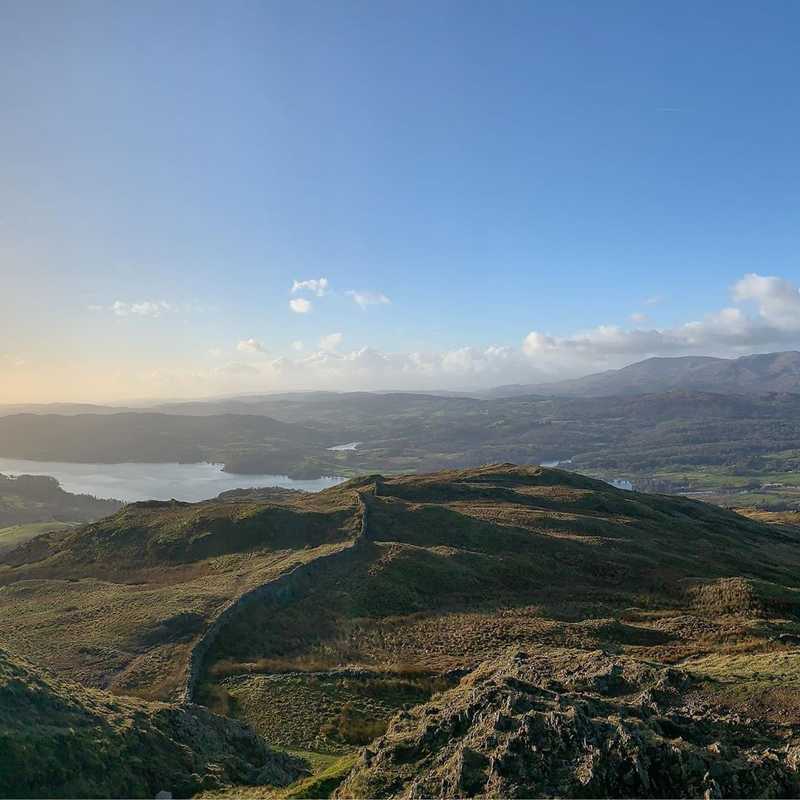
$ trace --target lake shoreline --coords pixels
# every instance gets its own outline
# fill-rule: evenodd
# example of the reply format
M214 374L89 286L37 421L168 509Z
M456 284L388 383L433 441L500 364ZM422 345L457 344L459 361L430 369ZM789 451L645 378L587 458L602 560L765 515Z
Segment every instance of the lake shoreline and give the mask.
M74 494L86 494L99 498L115 499L127 503L148 500L180 500L186 502L197 502L217 497L221 493L235 489L267 488L276 487L315 492L334 486L347 479L342 476L326 476L293 478L285 474L257 473L249 474L228 472L223 464L204 462L118 462L114 463L92 462L61 462L0 458L0 474L15 476L24 474L50 476L55 478L64 490Z

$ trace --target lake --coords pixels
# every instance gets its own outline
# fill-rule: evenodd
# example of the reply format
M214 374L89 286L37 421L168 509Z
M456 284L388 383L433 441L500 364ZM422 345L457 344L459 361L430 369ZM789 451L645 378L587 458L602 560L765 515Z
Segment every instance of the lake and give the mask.
M65 491L105 498L115 498L125 502L174 499L193 502L211 498L229 489L274 486L310 491L319 491L342 482L344 477L325 477L314 480L293 480L284 475L242 475L223 472L221 464L199 463L194 464L154 463L90 464L66 462L47 462L0 458L0 474L11 475L27 474L34 475L48 475L57 479Z
M627 479L610 479L600 478L616 488L628 491L634 491L635 488L633 483ZM568 459L552 461L544 461L540 463L540 466L548 468L565 468L569 469L569 465L573 464L573 458Z
M608 481L608 483L616 488L628 491L633 491L634 487L633 483L629 480L625 479L613 479Z

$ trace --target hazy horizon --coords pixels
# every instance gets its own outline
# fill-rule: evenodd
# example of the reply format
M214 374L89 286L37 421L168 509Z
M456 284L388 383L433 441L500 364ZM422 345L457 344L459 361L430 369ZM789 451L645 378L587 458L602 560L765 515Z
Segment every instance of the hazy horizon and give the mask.
M165 396L106 398L101 397L68 399L55 398L44 400L23 400L0 403L0 408L54 405L86 405L141 409L145 411L148 407L182 403L256 399L264 396L300 394L329 393L427 394L479 395L486 390L504 386L527 385L527 381L511 381L506 384L495 383L448 388L436 386L424 386L413 388L380 387L324 388L265 389L252 391L232 391L201 395ZM588 377L607 370L582 370L566 377L542 372L534 385L555 384L564 379ZM775 354L773 350L751 352L740 356L714 356L698 353L690 354L696 357L733 359L746 356ZM649 359L645 358L621 364L610 371L638 364ZM680 358L689 356L651 356L648 358ZM799 350L782 351L800 354Z
M674 6L619 2L588 6L549 2L496 4L292 3L106 4L92 1L48 5L5 1L0 41L0 98L7 113L0 137L4 160L0 199L1 403L123 402L300 390L471 391L504 384L546 382L619 367L656 355L734 356L800 347L796 151L800 114L794 83L800 62L795 37L800 8L792 3Z

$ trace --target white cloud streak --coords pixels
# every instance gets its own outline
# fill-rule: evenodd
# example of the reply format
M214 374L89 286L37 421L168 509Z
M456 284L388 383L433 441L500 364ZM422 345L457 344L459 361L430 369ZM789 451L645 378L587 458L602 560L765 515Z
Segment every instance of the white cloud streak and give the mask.
M319 279L294 280L290 292L293 294L300 292L306 291L310 292L318 297L324 296L329 290L329 283L328 279L324 277L317 278Z
M250 353L255 353L266 354L267 350L261 342L253 338L238 341L236 348L239 352Z
M164 300L149 300L129 301L117 299L109 305L97 304L89 304L86 308L92 313L108 312L121 317L157 318L167 314L187 314L207 312L209 308L194 302L185 302L177 303Z
M152 301L148 300L135 302L129 302L117 300L111 306L111 310L115 315L120 316L159 317L165 313L177 310L174 305L163 300L157 301Z
M349 290L345 293L351 297L356 304L363 310L372 305L381 305L390 304L390 300L385 294L378 292Z

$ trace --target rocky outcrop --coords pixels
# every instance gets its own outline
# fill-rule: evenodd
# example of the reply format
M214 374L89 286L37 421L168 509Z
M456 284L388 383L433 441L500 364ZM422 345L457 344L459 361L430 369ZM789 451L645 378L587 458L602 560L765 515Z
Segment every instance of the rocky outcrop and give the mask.
M482 666L465 677L457 687L410 711L396 715L385 735L364 750L358 764L337 791L336 797L686 797L797 796L800 786L796 770L800 747L768 727L676 704L692 681L685 672L594 652L560 651L546 658L519 651Z

